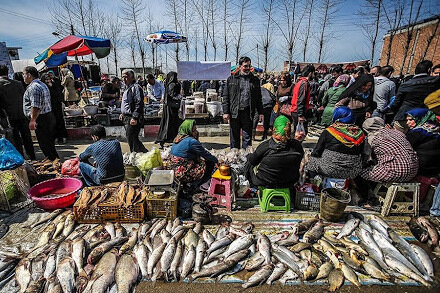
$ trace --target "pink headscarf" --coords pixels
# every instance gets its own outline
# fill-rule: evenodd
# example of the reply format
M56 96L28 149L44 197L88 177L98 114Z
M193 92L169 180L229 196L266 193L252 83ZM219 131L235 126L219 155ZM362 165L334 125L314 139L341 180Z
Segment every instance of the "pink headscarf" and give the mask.
M339 87L337 86L342 85L346 86L350 80L350 76L346 74L343 74L339 76L336 80L333 85L333 87Z

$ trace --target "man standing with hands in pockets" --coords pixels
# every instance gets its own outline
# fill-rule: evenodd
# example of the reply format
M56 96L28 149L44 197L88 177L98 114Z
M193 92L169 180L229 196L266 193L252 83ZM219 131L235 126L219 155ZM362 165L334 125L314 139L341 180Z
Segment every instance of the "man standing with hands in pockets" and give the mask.
M139 139L139 133L143 126L144 114L144 95L142 87L136 82L134 72L132 69L127 69L122 72L122 78L126 86L122 99L120 120L123 121L126 132L127 141L131 152L146 152L148 151Z
M240 72L236 75L231 75L228 79L223 94L223 118L226 123L229 122L230 126L230 148L240 148L240 132L241 130L243 135L242 142L242 147L245 148L252 145L252 132L253 124L252 122L256 109L260 115L259 120L262 121L263 117L263 110L260 83L259 79L251 73L251 58L244 56L239 59Z

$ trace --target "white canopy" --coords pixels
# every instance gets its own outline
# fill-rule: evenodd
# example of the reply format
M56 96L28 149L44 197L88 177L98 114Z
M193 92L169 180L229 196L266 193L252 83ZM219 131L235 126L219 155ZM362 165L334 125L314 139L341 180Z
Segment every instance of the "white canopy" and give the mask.
M178 80L226 80L231 74L231 62L227 61L178 61L177 66Z

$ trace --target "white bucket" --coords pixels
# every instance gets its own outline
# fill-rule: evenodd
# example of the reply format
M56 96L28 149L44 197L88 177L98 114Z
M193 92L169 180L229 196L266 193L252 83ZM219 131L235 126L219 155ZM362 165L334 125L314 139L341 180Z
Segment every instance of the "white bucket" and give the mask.
M213 101L215 102L208 102L206 103L207 111L212 117L216 117L221 111L222 110L222 106L220 102Z

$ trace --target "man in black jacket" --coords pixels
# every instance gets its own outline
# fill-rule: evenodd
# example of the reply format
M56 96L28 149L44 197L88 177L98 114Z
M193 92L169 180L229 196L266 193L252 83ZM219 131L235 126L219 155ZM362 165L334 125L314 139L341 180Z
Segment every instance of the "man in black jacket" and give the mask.
M17 150L23 155L23 144L27 154L31 160L35 160L35 154L30 131L28 127L29 122L23 112L23 95L25 90L20 82L8 78L8 67L4 65L0 65L0 111L5 111L9 119L9 121L13 130L13 135L14 141L12 142Z
M123 121L126 131L126 135L130 150L130 152L146 152L148 151L139 139L139 131L143 128L144 114L144 95L142 87L136 82L134 72L133 70L127 69L122 72L122 78L126 86L122 99L120 120Z
M243 139L242 147L246 148L252 144L252 120L256 109L259 113L263 113L262 100L260 85L260 81L257 77L250 73L251 65L251 58L244 56L239 59L240 73L237 75L233 75L228 78L227 83L223 92L223 118L225 121L230 123L230 148L240 148L240 130L243 134ZM260 121L264 118L260 115Z
M406 123L406 112L414 108L425 108L424 99L431 93L439 89L440 89L440 77L436 76L429 76L432 65L432 61L425 60L417 64L414 77L405 83L401 84L396 95L396 99L391 107L392 112L397 112L394 118L395 123L394 126L398 129L406 132L407 128Z

